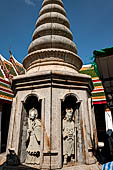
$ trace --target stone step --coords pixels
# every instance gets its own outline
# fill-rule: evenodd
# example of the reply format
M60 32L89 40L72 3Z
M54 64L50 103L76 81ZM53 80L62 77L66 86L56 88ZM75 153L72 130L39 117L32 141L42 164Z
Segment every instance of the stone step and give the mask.
M67 167L62 168L62 170L101 170L102 166L101 168L101 165L94 164L92 165L79 165ZM7 166L2 170L39 170L39 169L31 167L23 166L24 165L20 166L22 165L18 166Z
M37 168L27 167L29 166L25 166L21 165L23 166L19 165L21 166L8 166L4 167L4 170L39 170Z
M3 165L6 160L6 153L1 153L0 156L0 165L1 167L2 163Z

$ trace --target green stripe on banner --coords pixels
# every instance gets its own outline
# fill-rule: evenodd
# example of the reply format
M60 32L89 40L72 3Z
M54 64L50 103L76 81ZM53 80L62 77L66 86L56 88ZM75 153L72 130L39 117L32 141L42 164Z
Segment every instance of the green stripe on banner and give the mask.
M0 95L1 95L13 98L13 93L12 95L7 92L6 93L1 91L0 90Z

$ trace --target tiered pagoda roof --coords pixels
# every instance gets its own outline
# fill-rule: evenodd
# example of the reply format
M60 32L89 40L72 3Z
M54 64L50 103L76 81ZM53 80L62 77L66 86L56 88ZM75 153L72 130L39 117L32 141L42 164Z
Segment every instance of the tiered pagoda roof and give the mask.
M11 89L11 85L12 79L13 77L18 75L20 74L24 74L25 71L22 65L23 64L21 64L16 60L12 54L11 53L10 58L9 60L11 61L6 60L0 53L0 102L11 102L13 97L13 91Z

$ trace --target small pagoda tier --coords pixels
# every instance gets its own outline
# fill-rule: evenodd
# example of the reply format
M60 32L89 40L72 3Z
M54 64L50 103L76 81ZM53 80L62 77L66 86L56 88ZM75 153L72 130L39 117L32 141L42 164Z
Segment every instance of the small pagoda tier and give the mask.
M28 73L31 73L44 70L61 70L65 71L76 72L81 68L82 64L82 62L80 58L77 54L77 49L75 44L73 41L73 36L70 30L70 25L68 20L66 16L66 12L64 8L63 3L61 0L44 0L42 4L42 8L41 8L39 17L36 22L36 27L32 37L32 41L28 49L28 54L24 59L23 63Z

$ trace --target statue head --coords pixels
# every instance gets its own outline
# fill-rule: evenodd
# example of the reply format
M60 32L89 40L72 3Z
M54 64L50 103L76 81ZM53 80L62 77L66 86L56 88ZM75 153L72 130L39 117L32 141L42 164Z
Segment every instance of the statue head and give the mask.
M37 108L36 110L33 106L33 108L29 110L29 117L32 121L33 120L38 117L38 113Z
M73 114L73 109L71 108L66 108L66 116L65 116L67 120L72 120Z

